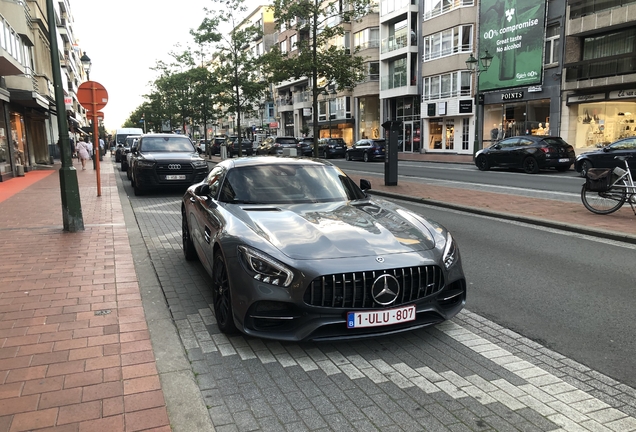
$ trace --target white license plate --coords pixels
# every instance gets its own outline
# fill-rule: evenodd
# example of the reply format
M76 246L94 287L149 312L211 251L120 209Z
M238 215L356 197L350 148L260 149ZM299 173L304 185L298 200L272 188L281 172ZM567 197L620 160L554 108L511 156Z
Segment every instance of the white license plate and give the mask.
M347 328L356 328L373 327L396 324L416 320L416 309L415 305L402 306L404 307L364 312L348 312L347 317Z
M566 158L562 158L557 161L560 163L565 163L570 162L570 159Z
M186 178L186 176L184 175L166 175L166 180L185 180Z
M340 146L336 146L335 149L341 149L344 147Z

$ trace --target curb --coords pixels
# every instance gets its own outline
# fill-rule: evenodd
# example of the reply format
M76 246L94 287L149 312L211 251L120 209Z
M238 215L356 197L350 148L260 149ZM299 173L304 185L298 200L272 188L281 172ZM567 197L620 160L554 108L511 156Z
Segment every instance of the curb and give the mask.
M132 207L124 189L122 180L117 167L114 167L118 193L121 202L134 265L151 342L171 427L174 432L214 432L215 430L183 345L165 299L164 294L137 223Z
M480 215L546 227L596 237L633 244L636 244L636 236L609 231L589 228L581 225L575 225L518 215L491 211L480 208L450 203L430 199L407 196L399 194L375 190L372 190L368 193L375 195L412 202L467 212Z

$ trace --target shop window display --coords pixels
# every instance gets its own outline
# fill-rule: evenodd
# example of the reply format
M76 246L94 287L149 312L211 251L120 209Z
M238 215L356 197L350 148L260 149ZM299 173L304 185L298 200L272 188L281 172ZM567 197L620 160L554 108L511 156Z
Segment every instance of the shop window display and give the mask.
M620 139L636 136L636 103L632 102L596 102L598 103L580 104L578 107L578 114L576 121L575 148L591 148L602 147Z

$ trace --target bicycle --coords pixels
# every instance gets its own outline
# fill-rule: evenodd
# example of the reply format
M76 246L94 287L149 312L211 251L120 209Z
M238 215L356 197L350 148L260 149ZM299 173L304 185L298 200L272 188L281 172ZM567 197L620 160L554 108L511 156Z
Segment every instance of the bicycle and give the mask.
M625 162L625 170L619 167L606 169L592 168L586 173L586 182L583 186L581 192L581 199L584 206L593 213L606 215L614 212L621 208L625 202L629 203L636 216L636 186L633 179L627 159L632 156L617 156L614 158Z

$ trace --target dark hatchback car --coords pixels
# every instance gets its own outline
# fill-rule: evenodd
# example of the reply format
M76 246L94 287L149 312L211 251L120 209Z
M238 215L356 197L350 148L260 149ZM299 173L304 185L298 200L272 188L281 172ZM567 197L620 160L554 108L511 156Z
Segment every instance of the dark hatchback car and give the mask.
M367 337L377 335L386 335L437 324L454 316L465 306L467 286L458 246L449 232L442 226L413 211L366 193L371 187L367 180L360 180L360 187L341 170L327 161L311 158L254 157L225 160L214 166L204 181L189 188L181 201L183 253L188 261L198 259L211 277L212 302L218 328L225 333L242 332L255 337L292 341Z
M585 177L587 171L591 168L612 168L619 167L624 168L624 163L614 158L617 156L630 156L636 159L636 137L629 137L615 142L597 150L583 153L577 156L574 167L576 171L580 173L582 177ZM636 174L635 169L631 168L632 174Z
M358 141L350 148L346 149L345 156L345 160L363 160L364 162L377 161L383 161L385 158L385 151L386 141L383 139L363 139Z
M241 141L241 156L252 156L254 151L252 141L244 137ZM228 152L228 156L231 157L239 156L238 137L230 137L229 139Z
M284 149L295 149L297 153L297 156L301 156L298 153L298 141L295 137L283 136L270 136L265 139L256 150L256 155L281 155L284 153Z
M553 168L561 172L569 170L576 158L574 148L560 137L527 135L529 136L517 136L504 139L487 148L478 151L475 156L475 164L480 170L484 171L494 168L510 168L523 169L526 173L533 174L538 173L540 169Z
M211 154L214 155L220 155L220 153L221 145L225 143L226 142L226 138L222 136L218 136L213 139L211 147Z
M314 138L312 137L303 137L298 140L297 154L300 156L305 156L309 157L313 156L313 152Z
M319 140L319 157L329 159L329 158L344 157L347 149L347 145L345 141L341 138L324 138Z
M142 136L137 143L137 147L130 160L131 180L135 195L142 195L145 191L173 186L187 186L202 181L208 173L208 164L198 153L189 137L183 135L167 134L151 134Z

